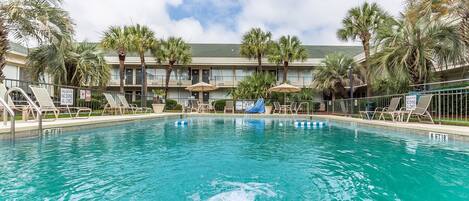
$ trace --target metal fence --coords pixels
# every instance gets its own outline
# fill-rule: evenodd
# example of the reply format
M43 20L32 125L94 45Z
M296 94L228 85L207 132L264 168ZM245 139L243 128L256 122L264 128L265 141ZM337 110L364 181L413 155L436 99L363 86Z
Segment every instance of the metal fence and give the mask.
M390 102L393 97L401 97L399 109L406 106L407 98L412 95L417 95L434 94L428 110L436 122L441 123L463 123L469 120L468 111L469 113L469 87L461 87L463 88L444 89L424 91L401 94L397 94L382 96L367 97L363 98L344 99L329 101L327 103L327 110L329 113L345 115L351 115L358 116L360 111L370 110L368 106L371 102L376 107L388 107Z
M86 107L92 109L92 114L101 114L102 110L107 103L103 93L109 93L115 97L120 92L116 91L108 91L102 88L94 87L81 87L58 85L47 83L9 79L5 79L3 83L7 89L15 87L23 89L29 97L35 100L35 96L29 86L40 86L47 89L50 96L56 106L65 106L62 99L61 102L61 91L66 90L73 95L69 99L69 104L66 106L73 107ZM153 102L153 96L142 96L138 94L124 94L129 103L136 105L139 107L151 107L151 103ZM28 105L25 97L14 91L10 95L15 105Z

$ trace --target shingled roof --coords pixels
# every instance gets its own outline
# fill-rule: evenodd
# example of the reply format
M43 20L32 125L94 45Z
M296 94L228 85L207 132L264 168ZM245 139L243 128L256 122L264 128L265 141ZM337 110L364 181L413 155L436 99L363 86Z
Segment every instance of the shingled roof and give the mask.
M191 48L193 57L241 57L239 53L240 44L212 44L194 43L190 43ZM324 58L328 54L336 52L339 52L352 57L361 54L362 50L361 46L325 46L305 45L304 47L306 48L309 54L309 58ZM17 43L10 42L10 49L24 54L28 54L28 48L25 47ZM107 51L106 54L108 56L114 56L117 54L113 51ZM127 57L128 56L139 56L135 53L128 53ZM149 52L145 56L152 56Z

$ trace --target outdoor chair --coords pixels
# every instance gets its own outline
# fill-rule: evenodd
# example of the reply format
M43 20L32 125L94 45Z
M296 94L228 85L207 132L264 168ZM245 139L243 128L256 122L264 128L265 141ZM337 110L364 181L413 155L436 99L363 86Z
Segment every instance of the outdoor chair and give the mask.
M227 111L231 111L234 115L235 108L234 110L234 102L232 101L226 101L226 103L224 109L224 113L227 113Z
M420 97L415 109L411 110L407 110L406 108L401 108L400 114L401 116L402 121L404 116L404 115L408 114L406 122L409 122L411 117L414 116L416 116L420 123L421 121L421 117L427 117L429 118L431 123L434 124L433 118L428 110L429 107L432 99L433 95L429 94L431 95L425 95Z
M23 120L28 120L29 118L29 114L31 114L35 120L35 114L31 108L31 106L29 105L15 105L10 95L8 95L8 100L4 100L7 101L8 105L12 110L17 111L22 113ZM0 82L0 96L1 98L5 98L5 95L7 92L8 91L4 84L1 84ZM0 114L3 115L4 106L0 106Z
M289 109L291 114L296 113L297 113L298 110L297 106L297 102L292 102L289 107Z
M111 94L107 93L103 93L104 96L107 102L103 109L102 114L103 116L106 111L110 111L111 113L116 114L119 112L122 116L123 112L122 109Z
M132 111L133 114L135 114L140 111L141 112L145 112L146 114L149 110L151 113L151 108L141 107L136 106L138 105L133 104L129 104L127 101L127 100L123 94L117 94L117 99L119 100L121 108L122 108L122 112L128 111Z
M214 105L215 101L211 100L213 101L210 101L207 110L208 108L208 112L212 112L216 113L216 109Z
M279 102L274 102L273 105L274 106L273 109L273 113L277 112L279 115L281 112L281 107Z
M341 112L344 114L342 115L347 115L349 112L347 108L344 100L340 101L340 106Z
M56 107L47 90L48 89L38 86L29 86L33 93L35 97L41 112L45 115L49 112L52 112L54 115L56 120L57 120L60 114L60 112L64 110L68 112L71 118L73 118L71 110L76 110L75 117L75 118L79 118L81 112L88 112L87 119L91 116L92 109L85 107L68 107L70 106L62 107ZM43 114L39 114L37 115L41 115Z
M386 115L390 115L392 121L395 121L398 116L399 112L399 106L401 99L401 97L396 97L392 98L388 107L380 108L382 107L376 107L375 110L371 111L360 111L360 116L364 119L372 120L378 113L379 115L378 121L379 120L386 120Z

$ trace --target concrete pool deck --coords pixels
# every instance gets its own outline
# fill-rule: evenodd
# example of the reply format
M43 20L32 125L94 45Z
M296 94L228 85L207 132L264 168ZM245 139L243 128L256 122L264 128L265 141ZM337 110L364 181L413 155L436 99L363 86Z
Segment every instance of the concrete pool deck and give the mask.
M331 115L276 115L249 115L249 116L258 118L267 117L287 117L307 118L320 119L345 122L352 122L374 127L384 127L397 130L413 130L423 132L433 132L447 134L469 138L469 127L459 126L443 125L419 123L399 123L387 121L369 120ZM60 128L67 128L70 130L75 130L80 129L80 127L107 126L117 123L148 119L170 117L177 117L181 115L196 116L210 116L233 117L245 117L247 114L204 114L192 113L188 114L178 113L164 113L162 114L143 114L135 115L113 116L94 116L87 119L72 119L66 118L53 121L47 120L43 122L43 129ZM26 122L22 121L16 121L16 134L24 133L22 134L29 133L30 134L38 129L38 122L34 121L30 121ZM10 125L4 125L1 122L0 129L0 138L10 133Z

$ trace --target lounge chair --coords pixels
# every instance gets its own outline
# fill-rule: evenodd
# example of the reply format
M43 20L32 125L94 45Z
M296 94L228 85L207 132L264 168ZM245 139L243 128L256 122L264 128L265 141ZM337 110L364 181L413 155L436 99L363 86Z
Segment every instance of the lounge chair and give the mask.
M212 112L216 113L216 109L214 103L216 102L212 100L212 101L209 102L208 108L208 112Z
M391 120L394 121L398 118L399 114L399 106L401 99L401 97L396 97L392 98L388 107L381 108L379 107L375 108L375 110L373 111L360 111L360 115L363 119L364 118L371 120L378 114L379 114L379 116L378 120L386 120L386 115L390 115L391 116ZM371 117L370 115L371 113Z
M194 112L200 112L200 108L201 109L199 105L199 101L197 100L191 100L190 112L196 111Z
M117 94L117 98L121 105L120 105L122 109L122 112L125 112L125 110L132 111L133 114L135 114L140 111L141 112L145 112L146 114L149 110L151 113L151 109L150 108L142 107L138 107L137 105L133 104L129 104L127 101L127 100L123 94Z
M11 97L11 96L8 95L8 100L6 100L10 108L14 110L22 113L23 120L28 120L29 116L29 114L32 114L33 118L35 118L35 114L34 113L29 105L15 105ZM4 84L1 84L0 82L0 96L1 98L5 98L5 95L7 92L8 91ZM0 106L0 114L3 114L3 106Z
M341 112L345 115L347 115L349 112L347 108L344 100L343 100L341 101L340 102L340 106Z
M429 107L432 99L433 95L429 94L431 95L425 95L420 97L415 109L411 110L407 110L406 108L401 108L400 115L402 115L401 119L402 118L403 120L404 115L408 115L406 122L409 122L411 117L412 116L416 116L420 123L421 121L421 117L427 117L429 118L431 123L434 124L433 118L428 110Z
M297 102L292 102L289 107L290 113L292 114L297 113L298 109L297 106Z
M76 118L80 117L80 113L83 112L88 112L87 118L88 116L88 119L91 115L92 110L90 108L84 107L68 107L70 106L62 107L56 107L48 92L45 88L38 86L29 86L36 99L36 100L41 111L45 115L49 112L53 113L55 117L55 119L58 119L60 112L64 110L68 112L71 118L73 118L71 110L76 110L75 117ZM39 114L37 115L41 115L43 114Z
M226 103L224 109L224 113L227 113L227 111L231 111L234 115L235 108L234 110L234 102L232 101L226 101Z
M122 116L123 112L121 106L117 103L112 95L108 93L103 93L104 96L107 102L103 109L102 114L103 116L106 111L111 111L111 113L117 114L118 111Z

